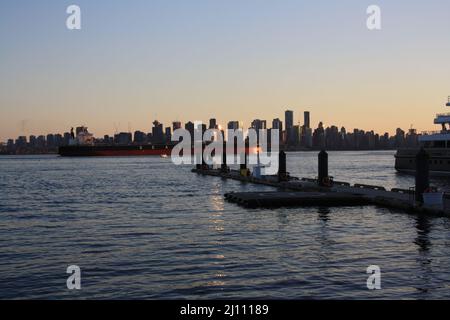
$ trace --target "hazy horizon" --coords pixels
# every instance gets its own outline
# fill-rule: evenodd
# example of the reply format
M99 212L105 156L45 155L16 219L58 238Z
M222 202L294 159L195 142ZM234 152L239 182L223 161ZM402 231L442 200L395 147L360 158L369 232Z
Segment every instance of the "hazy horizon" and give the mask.
M19 136L66 132L77 125L86 125L97 136L131 129L149 132L155 118L169 127L174 119L183 122L216 118L222 125L231 120L241 120L248 126L253 119L265 119L270 127L274 117L284 121L284 110L294 110L294 123L303 124L303 111L311 111L311 126L315 128L320 120L327 126L333 125L391 134L399 127L406 131L412 126L420 131L439 129L432 123L435 113L446 112L445 104L450 93L450 64L447 60L450 47L448 40L450 2L440 1L368 1L346 0L340 2L285 0L277 2L252 0L219 2L203 0L193 1L126 1L31 1L20 0L0 2L0 40L2 44L0 64L0 141ZM380 5L382 14L382 31L369 31L366 26L366 8L372 4ZM66 29L66 9L71 3L81 7L82 30Z

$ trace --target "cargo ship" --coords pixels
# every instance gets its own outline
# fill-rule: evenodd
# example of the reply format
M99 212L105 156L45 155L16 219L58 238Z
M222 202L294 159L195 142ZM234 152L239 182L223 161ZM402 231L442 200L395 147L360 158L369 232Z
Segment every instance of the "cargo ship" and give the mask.
M98 156L100 157L111 156L169 156L174 146L175 145L156 145L148 144L140 145L132 144L134 145L98 144L94 144L94 138L92 134L88 132L87 127L78 127L76 137L72 128L71 133L71 138L69 141L69 145L59 147L58 152L59 155L65 157L81 157Z
M450 113L443 113L441 114L437 114L434 120L434 124L439 124L443 128L439 131L431 132L424 132L419 138L419 148L403 148L398 150L395 156L395 169L399 172L411 174L415 173L416 167L416 156L420 149L424 148L429 155L429 166L430 174L437 176L450 176L450 127L446 127L450 124ZM446 105L446 106L450 108L450 96Z
M176 144L177 143L169 144L103 144L105 143L95 144L93 135L86 129L88 128L83 126L81 127L77 127L76 134L71 129L71 137L68 145L59 147L58 152L59 155L65 157L101 157L140 156L157 156L166 157L170 156ZM255 152L255 149L251 149L245 146L245 153ZM195 150L192 145L191 154L195 154ZM235 148L234 152L237 154L239 149Z
M98 145L92 146L74 145L70 146L61 146L58 152L60 156L72 157L93 156L170 156L173 146L163 145Z

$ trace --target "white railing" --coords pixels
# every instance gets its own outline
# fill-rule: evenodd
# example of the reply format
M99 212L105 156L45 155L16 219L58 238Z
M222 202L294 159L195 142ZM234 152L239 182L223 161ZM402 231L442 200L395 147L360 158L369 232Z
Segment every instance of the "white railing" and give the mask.
M422 131L421 134L424 135L429 135L440 134L443 132L441 131Z
M439 113L441 114L436 114L436 118L443 117L450 117L450 113Z

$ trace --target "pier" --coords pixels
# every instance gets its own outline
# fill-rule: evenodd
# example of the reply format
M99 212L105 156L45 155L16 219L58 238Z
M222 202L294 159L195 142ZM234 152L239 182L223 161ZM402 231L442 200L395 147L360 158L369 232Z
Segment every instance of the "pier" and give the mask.
M245 207L251 208L264 207L297 206L356 206L369 205L370 203L366 197L356 194L329 192L294 192L285 191L281 192L253 192L229 193L225 194L225 197L228 201L237 203Z
M394 188L389 190L382 186L363 184L351 184L347 182L335 181L328 174L328 155L325 151L321 151L318 156L319 175L317 179L292 177L286 173L286 155L280 151L280 171L278 175L256 177L243 174L242 170L225 170L224 165L219 169L213 169L206 166L199 166L191 172L203 175L235 180L245 183L259 184L273 187L278 190L271 192L250 192L228 193L224 195L226 200L248 208L268 207L307 206L361 206L372 205L414 213L450 216L450 194L444 194L442 206L424 204L423 193L429 191L429 182L427 154L422 149L417 156L416 185L409 189Z

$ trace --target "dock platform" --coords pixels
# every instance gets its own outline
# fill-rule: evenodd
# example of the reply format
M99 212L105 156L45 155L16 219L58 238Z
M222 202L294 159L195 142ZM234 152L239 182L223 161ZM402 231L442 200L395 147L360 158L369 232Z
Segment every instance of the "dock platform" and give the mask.
M300 192L276 191L274 192L251 192L229 193L225 194L225 197L228 201L237 203L242 206L251 208L264 207L299 206L358 206L369 205L370 203L369 199L361 195L347 193L325 192Z
M351 206L374 205L382 207L401 210L414 213L421 213L442 216L450 216L450 195L444 195L444 202L443 207L435 207L420 205L415 201L414 196L410 190L398 189L387 190L383 187L360 184L351 185L345 182L337 182L329 187L320 186L315 179L288 177L286 181L278 181L277 176L268 176L260 178L249 176L243 176L237 171L222 172L220 169L194 169L191 171L201 175L219 177L223 179L231 179L247 183L260 184L274 187L278 189L276 192L251 192L229 193L225 195L225 200L247 207L253 207L310 206Z

